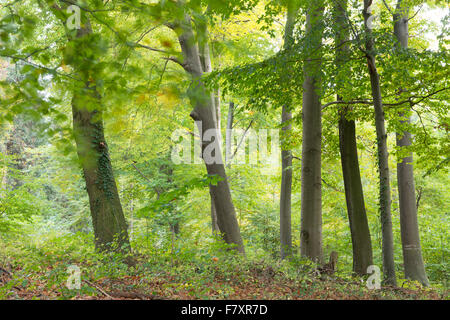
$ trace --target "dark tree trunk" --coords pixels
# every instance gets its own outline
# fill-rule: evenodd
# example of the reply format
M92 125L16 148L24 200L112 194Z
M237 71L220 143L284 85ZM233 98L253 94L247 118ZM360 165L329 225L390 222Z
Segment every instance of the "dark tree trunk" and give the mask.
M415 190L413 167L413 156L411 152L407 157L403 158L397 165L397 175L399 198L401 235L405 278L418 281L427 287L429 284L422 256L418 224ZM394 33L398 42L397 46L401 48L408 48L408 39L409 35L408 28L408 9L402 2L402 0L398 0L395 14L394 15ZM401 148L411 146L411 133L407 131L397 133L397 146ZM410 118L405 118L404 114L400 112L399 117L404 119L403 123L410 123Z
M340 110L339 127L339 142L347 208L352 241L353 257L353 271L359 275L363 275L367 273L367 267L373 264L372 249L370 234L366 212L363 192L360 174L355 129L355 120L350 120L346 118L350 109L346 106ZM348 24L346 21L347 7L347 0L338 0L335 4L334 12L335 16L335 30L336 62L339 71L350 73L346 65L346 60L349 56L349 46L345 44L349 37ZM338 94L337 100L343 100Z
M382 244L383 260L384 280L387 285L396 285L395 267L394 258L394 247L391 214L391 200L388 159L387 139L380 83L379 75L377 70L375 61L374 44L371 30L368 26L368 22L371 14L367 11L373 0L364 0L364 8L363 13L364 17L366 42L365 45L367 62L371 85L374 108L378 150L379 190L380 214L382 234Z
M73 122L74 134L77 147L77 151L83 170L84 177L89 198L90 208L94 231L96 247L100 249L112 249L111 245L117 240L117 249L122 250L122 247L129 244L126 221L122 209L113 173L107 145L105 140L100 107L96 110L92 110L91 107L84 106L85 98L80 99L80 95L90 95L95 94L95 88L86 88L74 94L72 101ZM92 97L92 103L100 103L99 97Z
M282 143L281 157L282 161L282 174L280 196L280 241L281 249L280 251L282 259L292 254L292 241L291 218L291 204L292 182L292 152L286 144ZM284 49L288 50L292 47L293 41L293 34L298 8L296 1L291 1L288 6L287 11L287 19L285 27L284 42ZM292 116L288 105L283 105L282 112L281 121L283 125L283 137L282 141L286 141L292 128L291 122Z
M323 30L322 23L324 6L322 1L311 1L311 5L308 12L307 17L306 36L310 39L311 47L306 58L304 69L303 98L303 132L302 155L301 222L301 254L306 257L318 262L322 262L322 219L321 186L321 143L322 127L321 120L320 81L321 54L322 36Z
M291 204L292 182L292 151L282 147L281 155L282 159L282 175L280 197L280 234L281 254L281 258L283 259L292 254L292 242L291 219ZM289 122L292 118L291 112L286 111L287 107L283 105L282 118L282 123ZM290 123L283 127L284 134L291 130L292 125Z

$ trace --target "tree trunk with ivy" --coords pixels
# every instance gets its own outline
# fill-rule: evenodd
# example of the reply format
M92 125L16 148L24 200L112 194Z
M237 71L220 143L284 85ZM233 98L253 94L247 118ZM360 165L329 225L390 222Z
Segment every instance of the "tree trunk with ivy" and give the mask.
M105 140L102 113L101 97L97 92L92 73L86 63L86 59L81 56L76 59L83 59L74 64L74 68L84 83L74 89L72 101L73 129L77 150L78 157L81 164L89 200L96 247L101 250L110 250L129 251L129 242L127 228L113 172L107 144ZM82 28L78 30L75 38L70 41L85 41L92 33L91 27L88 20ZM79 65L84 65L84 69L80 69Z
M372 5L372 0L364 0L364 8L363 12L365 28L365 47L367 63L369 72L374 109L378 151L379 191L379 197L380 215L382 234L382 246L383 262L384 282L388 285L396 285L396 281L394 257L394 246L391 215L391 200L388 157L387 138L380 82L380 78L376 66L373 35L369 25L369 19L371 15L368 9Z

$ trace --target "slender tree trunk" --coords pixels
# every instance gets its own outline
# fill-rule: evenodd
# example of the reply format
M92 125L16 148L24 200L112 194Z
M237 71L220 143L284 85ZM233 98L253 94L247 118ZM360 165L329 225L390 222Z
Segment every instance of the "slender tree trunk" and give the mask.
M405 278L418 281L427 287L429 284L422 256L418 224L415 190L413 167L413 156L411 152L407 157L403 158L397 165L397 176L399 196L400 218L401 235ZM408 48L408 39L409 35L408 28L408 9L402 2L402 0L398 0L395 14L394 15L394 33L398 42L397 46L401 48ZM411 132L405 131L396 134L398 147L407 147L411 145ZM402 122L411 122L410 118L406 119L404 113L399 113L399 117L404 119Z
M291 218L291 204L292 182L292 151L282 147L281 155L282 159L282 173L280 197L280 234L281 254L281 258L284 259L292 254L292 241ZM292 118L292 114L286 110L287 106L283 106L282 115L282 123L290 122ZM293 126L290 124L283 126L282 130L283 130L286 136Z
M371 15L368 9L372 3L372 0L364 0L364 8L363 12L364 18L366 42L365 41L367 63L369 72L374 106L375 120L377 138L378 152L379 188L380 215L382 232L382 244L383 260L384 280L387 285L396 285L395 267L394 258L394 247L391 214L391 199L389 173L388 156L387 139L380 83L379 75L376 67L373 38L371 29L368 26L368 22Z
M292 182L292 152L285 143L282 143L281 157L282 161L282 173L280 197L280 232L281 258L283 259L292 254L292 241L291 218L291 204ZM292 47L293 41L293 33L297 14L299 7L297 1L292 1L288 3L287 14L287 18L285 27L284 42L284 49L288 50ZM289 105L283 105L282 110L281 122L284 124L282 128L283 132L283 141L285 141L289 135L292 128L291 124L292 116Z
M20 127L20 122L18 117L15 117L12 127L7 139L6 144L6 155L10 157L10 163L5 172L5 182L6 188L10 190L14 190L18 188L23 185L23 181L19 177L19 173L25 169L25 164L26 160L24 154L25 143L23 139L24 135L23 131Z
M222 146L221 127L221 120L220 113L221 115L220 104L220 93L219 89L218 89L215 96L214 97L214 109L213 107L215 118L215 123L217 131L217 137L219 145ZM219 228L217 222L217 213L213 199L211 198L211 223L213 231L213 234L219 231Z
M230 165L230 161L232 156L232 152L231 148L232 144L231 138L232 140L232 133L234 118L234 112L235 106L233 102L230 102L229 106L227 119L226 136L226 144L225 161L228 167Z
M372 249L369 227L365 208L364 197L360 174L355 129L355 120L348 120L347 116L350 110L348 106L346 106L340 110L339 127L339 142L341 157L341 162L344 181L347 209L352 240L353 258L353 271L359 275L363 275L367 273L367 267L373 264ZM349 38L348 25L346 22L347 6L348 0L336 0L334 9L335 17L335 30L336 64L339 71L349 74L351 71L346 68L346 60L349 56L349 48L345 43ZM338 94L337 100L343 100Z
M370 233L365 207L364 198L360 175L355 132L355 120L346 120L347 108L344 108L341 112L339 123L339 137L341 157L341 161L343 174L348 215L352 239L353 259L353 271L359 275L363 275L367 273L367 267L373 264L372 249Z
M87 69L77 69L78 65L73 66L85 81L85 85L74 90L72 101L73 127L78 156L82 166L88 194L95 238L95 244L98 249L115 249L128 251L129 245L127 227L114 177L107 145L105 140L102 114L101 97L97 92L95 86L91 84L90 73ZM76 42L92 33L91 27L88 20L83 27L77 31ZM118 247L111 247L115 240Z
M193 110L190 115L198 124L202 139L207 130L217 130L216 124L216 120L213 113L214 107L214 102L211 94L201 81L203 70L199 53L199 49L194 40L195 39L191 24L190 17L187 16L185 20L181 22L180 26L183 30L179 37L179 41L184 59L183 64L184 68L192 78L192 84L188 94L189 94ZM216 161L211 162L205 161L206 168L209 175L216 175L222 178L216 185L211 185L210 190L213 200L217 216L217 222L220 231L226 243L230 244L234 244L239 252L244 253L244 248L234 207L222 157L220 145L216 139L210 143L206 142L202 140L202 154L204 155L205 148L211 143L214 147Z
M322 36L323 30L322 23L324 7L323 1L312 1L307 16L306 35L311 46L305 61L304 70L303 97L303 128L302 161L301 214L301 254L315 261L322 262L322 215L321 192L321 142L322 126L321 122L320 79L321 55Z

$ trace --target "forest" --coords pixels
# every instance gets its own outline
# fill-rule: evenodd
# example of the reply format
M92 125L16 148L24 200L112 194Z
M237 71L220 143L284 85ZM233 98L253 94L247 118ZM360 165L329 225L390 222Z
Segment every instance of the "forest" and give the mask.
M450 160L450 4L444 0L0 0L0 300L449 300Z

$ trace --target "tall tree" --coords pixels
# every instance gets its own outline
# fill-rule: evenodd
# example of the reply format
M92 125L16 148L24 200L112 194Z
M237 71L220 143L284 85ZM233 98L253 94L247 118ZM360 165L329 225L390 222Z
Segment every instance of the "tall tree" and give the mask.
M67 30L68 38L64 59L66 64L71 65L81 80L75 83L72 100L73 130L78 155L82 168L88 194L96 247L102 250L108 250L115 249L129 251L129 241L126 223L121 204L113 172L107 144L105 139L103 123L103 112L102 99L96 88L96 76L93 65L98 58L99 50L98 44L100 39L93 34L89 19L85 19L79 29L78 28L73 36L73 30ZM63 11L55 6L56 10ZM118 247L112 247L113 243Z
M286 143L282 143L281 157L282 161L282 173L280 197L280 233L281 255L282 259L292 254L292 242L291 219L291 203L292 181L292 152ZM287 15L284 34L284 50L292 50L293 41L293 35L296 18L299 8L299 1L287 1ZM282 116L281 116L283 136L283 142L286 141L292 129L292 114L290 109L292 106L284 104L282 108Z
M372 249L370 233L364 200L364 197L360 174L355 128L355 119L348 119L351 111L350 106L345 106L339 110L339 144L341 156L341 162L344 182L346 202L352 240L353 258L353 271L359 275L363 275L367 273L367 267L373 264ZM334 17L336 57L336 69L344 78L352 72L348 67L348 57L350 56L348 43L349 37L349 26L346 20L348 0L336 0L334 3ZM343 101L342 96L338 94L337 101ZM340 88L340 84L338 80L337 91L339 92Z
M231 149L232 143L232 134L234 118L235 107L234 102L230 102L229 105L228 113L227 117L226 136L225 141L226 139L225 163L226 161L227 167L228 165L229 167L232 156L232 147Z
M424 285L429 285L422 256L418 224L413 167L413 156L411 151L408 156L404 157L401 161L397 163L397 177L399 197L401 235L405 278L418 281ZM408 44L409 32L408 28L409 14L409 9L404 0L398 0L393 18L394 28L394 34L397 40L397 49L408 49ZM396 136L397 146L401 148L411 146L411 133L406 130L402 132L397 132ZM411 118L401 111L399 114L402 123L406 124L411 122Z
M180 28L181 32L179 33L178 38L182 51L183 59L182 66L191 77L192 83L188 93L193 109L190 115L197 122L201 136L204 137L205 132L209 130L217 130L214 98L208 88L206 88L201 78L204 73L202 65L199 47L195 40L196 39L190 15L186 14L183 20L181 20L174 24L173 28ZM212 196L217 217L217 223L220 231L225 241L230 244L234 244L239 252L244 253L244 248L234 207L222 157L220 145L216 136L210 144L213 146L214 154L214 161L205 161L206 168L209 175L214 175L218 176L222 179L215 185L210 185L210 192ZM207 37L206 28L197 28L197 37L206 41ZM202 154L205 155L205 149L208 143L202 140Z
M201 21L198 25L198 34L197 41L200 61L203 73L210 73L212 70L212 66L210 49L208 39L208 30L205 22ZM217 139L219 139L220 133L220 101L218 91L216 96L211 92L213 105L212 110ZM211 225L213 234L219 231L219 228L217 222L217 212L215 207L215 203L213 199L212 185L209 185L211 201L210 200Z
M382 246L383 260L384 280L387 285L396 285L396 280L394 258L394 247L391 214L391 199L389 173L387 138L380 82L380 77L376 65L374 42L370 23L372 0L364 0L364 7L363 11L365 35L365 51L370 79L375 118L378 152L379 190L379 198L380 214L382 233Z
M323 28L324 1L309 1L309 4L306 21L306 55L304 65L303 102L303 129L301 187L301 254L315 261L321 261L322 257L322 217L321 174L321 144L322 136L320 82L321 56L321 52Z

